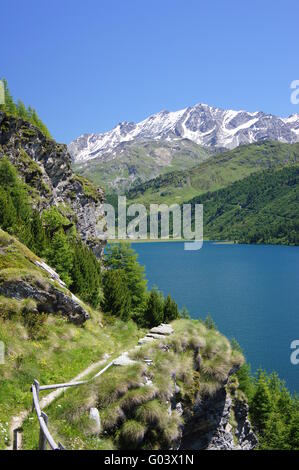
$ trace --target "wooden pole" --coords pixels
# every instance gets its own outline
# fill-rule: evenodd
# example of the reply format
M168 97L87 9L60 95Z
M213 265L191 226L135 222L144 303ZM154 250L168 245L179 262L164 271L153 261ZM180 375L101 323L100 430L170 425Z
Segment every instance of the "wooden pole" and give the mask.
M18 450L18 433L19 429L17 428L13 430L13 450Z
M36 380L34 380L34 384L36 389L36 392L38 400L39 400L39 396L40 386L39 382ZM32 406L32 412L33 412L35 408L34 404L34 400Z
M47 444L47 440L45 435L41 427L40 426L39 444L39 450L46 450ZM46 425L47 427L48 425L48 416L43 412L41 412L41 416L43 419Z

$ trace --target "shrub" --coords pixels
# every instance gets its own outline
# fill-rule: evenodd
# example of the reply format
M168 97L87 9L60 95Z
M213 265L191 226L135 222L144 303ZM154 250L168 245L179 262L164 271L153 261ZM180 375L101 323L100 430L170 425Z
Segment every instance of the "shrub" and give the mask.
M27 328L30 339L39 339L45 337L45 332L44 327L46 320L47 316L44 314L38 312L36 308L36 303L31 299L26 299L23 304L22 315L24 324Z
M141 444L145 436L146 431L146 427L141 423L134 420L127 420L124 424L120 430L119 435L119 439L120 447L124 449L134 449L138 448Z

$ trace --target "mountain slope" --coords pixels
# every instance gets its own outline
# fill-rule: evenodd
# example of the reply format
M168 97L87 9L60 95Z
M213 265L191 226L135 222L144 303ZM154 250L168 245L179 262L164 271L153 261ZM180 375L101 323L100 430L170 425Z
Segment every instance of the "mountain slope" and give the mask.
M71 159L65 144L59 144L47 137L35 126L27 121L0 111L0 158L7 156L11 162L18 170L23 179L30 187L34 204L39 212L51 206L62 207L65 215L74 222L81 237L99 256L102 252L102 242L96 238L96 222L102 214L103 191L99 188L95 188L90 182L75 175L71 168Z
M170 204L175 202L182 203L194 197L209 191L214 191L222 188L253 173L282 164L291 164L299 160L299 144L294 144L290 145L276 142L264 142L254 144L241 146L233 150L225 152L208 159L208 160L188 170L173 172L159 177L137 186L128 192L128 197L131 202L140 202L145 204L162 202Z
M73 169L79 174L91 179L95 184L106 187L108 192L114 191L121 192L125 191L136 185L171 171L187 169L202 161L206 160L210 155L210 151L186 139L172 141L157 141L149 140L126 142L119 144L117 148L110 153L106 153L101 156L87 161L83 161L73 165Z
M103 161L114 159L121 149L119 145L125 142L137 142L141 140L166 140L171 141L179 139L188 139L202 146L208 147L232 149L240 145L267 140L274 140L289 143L295 143L299 141L299 114L283 118L261 112L255 112L224 110L203 104L196 105L176 112L163 111L152 116L139 123L123 122L110 131L98 134L85 134L79 137L69 144L69 150L75 162L86 161L97 157ZM112 152L116 149L116 154Z
M299 174L299 163L282 168L266 170L252 175L221 190L199 196L191 200L192 204L199 203L204 205L204 237L215 240L234 240L247 243L272 243L299 245L299 194L298 190Z

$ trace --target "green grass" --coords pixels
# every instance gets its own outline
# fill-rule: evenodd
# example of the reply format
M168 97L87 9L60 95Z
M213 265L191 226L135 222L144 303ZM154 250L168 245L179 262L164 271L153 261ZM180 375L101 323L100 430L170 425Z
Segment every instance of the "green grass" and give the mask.
M90 386L83 386L70 390L47 408L50 421L50 429L56 439L61 441L67 448L88 449L168 449L180 436L183 420L174 409L169 414L169 401L174 391L175 383L181 388L177 399L182 402L184 408L189 407L206 395L213 395L224 383L230 370L236 365L242 364L244 360L242 354L232 350L229 341L216 330L207 328L202 322L191 320L180 320L173 322L175 333L171 336L155 343L147 344L138 349L132 349L130 356L138 363L123 367L113 366ZM31 416L25 423L24 440L24 448L31 448L37 445L38 425L35 417ZM99 436L94 432L88 411L92 405L98 408L102 424L102 432ZM196 361L200 350L202 369L197 370ZM143 361L144 357L150 357L154 363L147 367ZM152 380L152 384L146 381Z
M82 327L75 326L58 316L48 316L43 329L43 334L41 338L33 341L29 339L27 329L18 317L13 320L5 320L0 318L0 339L6 346L5 365L0 365L1 370L0 385L0 423L10 422L11 417L24 409L29 409L32 398L30 391L30 386L35 378L42 384L47 384L63 382L71 379L91 364L98 361L107 353L113 356L128 348L133 347L142 333L137 328L133 321L125 324L118 320L112 325L101 327L102 318L100 313L94 311L90 320ZM5 440L0 436L0 448L4 448ZM30 446L35 444L29 435Z

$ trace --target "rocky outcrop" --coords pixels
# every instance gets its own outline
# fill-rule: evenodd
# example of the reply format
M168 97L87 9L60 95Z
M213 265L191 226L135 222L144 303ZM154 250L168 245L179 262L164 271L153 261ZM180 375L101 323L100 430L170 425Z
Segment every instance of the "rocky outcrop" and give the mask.
M196 404L193 410L186 410L186 420L180 449L197 450L251 450L255 448L257 444L257 440L248 417L249 408L245 399L231 395L226 386L223 386L216 394L208 398L203 398L200 402Z
M4 113L0 112L0 159L5 154L18 169L25 182L33 189L33 202L40 211L52 205L62 205L66 208L68 216L75 225L82 238L94 251L96 255L101 255L104 242L98 238L96 227L97 222L103 214L102 206L104 194L102 190L96 188L86 180L75 175L71 168L71 159L66 146L44 136L42 132L30 123L21 119L9 116Z
M16 239L0 229L0 295L8 299L15 299L19 301L30 299L34 301L30 309L36 313L42 313L59 314L64 316L70 321L77 324L83 324L90 316L79 299L72 294L66 287L65 284L54 270L43 261L39 259L29 250ZM6 262L9 258L9 264Z
M40 313L60 314L67 317L68 320L76 324L83 324L90 316L77 300L73 298L70 294L59 289L52 284L37 280L30 282L24 279L15 279L0 283L0 295L18 300L28 299L29 298L34 300L37 305L37 311Z

